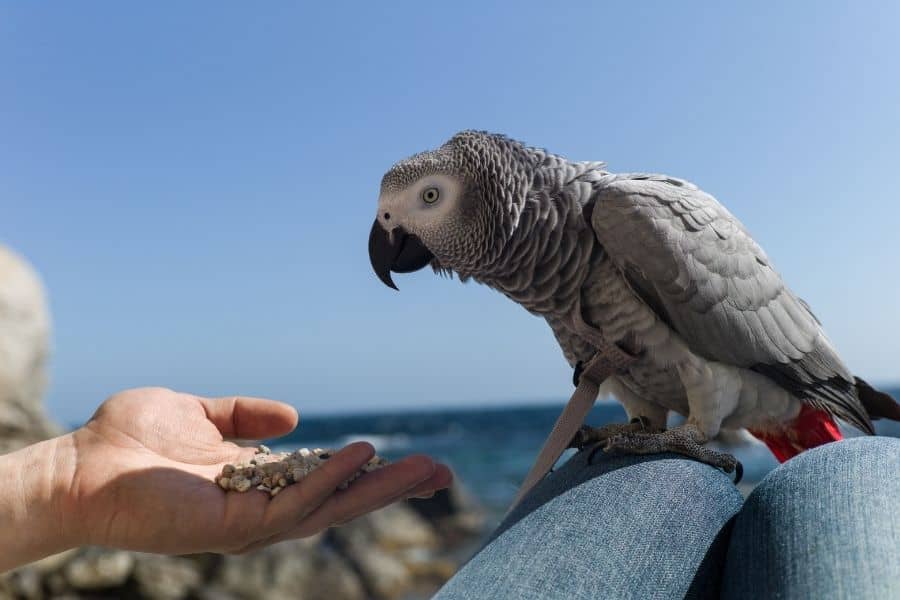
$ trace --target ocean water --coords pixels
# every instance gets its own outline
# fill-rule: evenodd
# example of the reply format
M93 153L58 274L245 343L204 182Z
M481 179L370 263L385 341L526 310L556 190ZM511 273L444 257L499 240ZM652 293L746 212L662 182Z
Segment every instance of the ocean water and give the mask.
M539 406L514 406L451 410L379 413L303 418L297 430L290 435L272 441L273 448L292 449L299 447L340 447L355 440L367 440L375 446L378 453L390 459L396 459L409 454L424 453L450 465L465 487L495 516L502 514L514 495L562 408L562 402ZM734 454L744 465L743 491L748 491L778 464L766 447L748 436L731 436L726 440L717 440L713 444ZM625 413L618 403L602 402L596 405L586 422L593 425L626 421ZM900 423L879 421L876 425L880 434L900 437ZM900 390L893 390L894 397L900 397ZM845 430L846 435L854 435L853 431Z

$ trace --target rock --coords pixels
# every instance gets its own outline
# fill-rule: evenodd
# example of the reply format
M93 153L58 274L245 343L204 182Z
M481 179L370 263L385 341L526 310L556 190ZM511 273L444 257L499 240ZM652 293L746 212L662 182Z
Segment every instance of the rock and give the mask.
M407 504L418 514L434 526L443 539L444 543L452 545L462 541L480 536L484 531L487 516L485 511L459 480L455 480L450 488L438 491L431 499L412 499Z
M251 487L268 493L273 497L287 486L299 483L311 473L326 463L337 452L332 449L314 448L316 449L301 448L292 452L272 452L267 446L260 444L255 455L245 463L229 464L224 465L219 475L214 480L225 491L247 492ZM387 460L377 455L369 459L360 469L339 485L337 489L346 489L354 481L362 475L382 468L388 464Z
M147 554L138 554L136 558L136 564L134 570L134 575L141 597L153 600L179 600L188 596L191 592L202 584L202 575L196 562L190 559Z
M457 563L445 557L436 556L431 551L415 548L404 550L400 555L401 559L413 577L418 581L425 581L439 585L450 579L455 573L458 567Z
M228 556L224 560L214 585L241 598L248 599L263 598L271 600L363 600L366 596L362 583L348 562L326 545L322 545L320 535L310 539L285 542L243 556Z
M6 574L0 574L0 600L15 600L16 596L12 584L10 575Z
M414 588L419 591L423 585L433 587L449 579L456 570L457 561L443 553L467 535L472 538L470 531L471 524L460 525L465 516L476 515L480 520L482 513L473 509L474 503L458 495L439 500L425 511L415 511L409 503L398 503L364 516L331 531L330 538L361 575L366 588L373 597L381 599L399 598ZM453 523L453 540L435 528L433 522L446 525ZM428 520L422 516L423 512L428 516Z
M366 515L331 531L331 537L360 574L366 587L372 596L381 599L399 598L414 586L413 574L398 553L408 549L417 549L426 552L439 546L439 540L432 526L404 504L395 504Z
M439 539L433 527L407 505L398 503L361 517L344 526L334 530L334 536L346 543L357 541L365 545L373 545L388 551L393 551L411 547L424 548L436 548L439 544Z
M281 560L275 561L272 580L278 590L283 590L284 598L301 598L305 600L363 600L366 596L362 583L347 561L328 547L319 546L305 556L301 557L292 552L283 553Z
M0 580L0 600L17 600L11 588L5 580Z
M124 551L89 548L67 564L64 569L66 581L71 587L80 590L95 590L112 588L123 585L130 575L135 562L134 555Z
M215 584L211 585L205 585L195 593L196 600L240 600L240 597L234 594L219 584Z
M39 573L33 569L25 568L17 571L12 574L9 579L10 587L12 592L11 597L27 600L41 600L43 596L41 577Z
M370 546L356 545L351 545L344 550L362 576L365 586L375 598L386 600L399 598L413 587L414 583L411 572L400 559L385 552L380 552Z
M42 575L45 575L60 569L78 554L78 549L69 549L57 554L54 554L29 564L28 568L32 569Z
M262 550L246 555L227 556L221 565L216 582L224 589L229 591L241 598L252 598L262 595L262 590L268 590L269 572L269 566L270 558L267 550Z
M44 583L47 590L49 590L51 598L56 599L65 595L72 590L71 589L63 573L61 572L53 572L45 577Z
M46 366L49 348L50 320L42 284L32 267L23 258L0 245L0 453L5 453L58 434L58 429L44 415L42 401L47 381Z
M436 548L440 542L434 527L406 504L398 503L384 508L371 514L369 520L372 535L375 539L378 546L389 550L409 548Z

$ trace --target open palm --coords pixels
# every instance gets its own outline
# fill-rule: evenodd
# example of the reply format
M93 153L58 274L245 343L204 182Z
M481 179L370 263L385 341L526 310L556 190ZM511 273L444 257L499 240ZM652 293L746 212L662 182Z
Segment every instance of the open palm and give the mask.
M425 495L450 484L452 477L448 469L423 456L414 456L362 477L345 490L335 489L373 455L374 449L366 442L350 444L298 484L285 488L276 498L255 490L246 493L224 492L212 480L224 464L250 459L255 450L228 441L224 438L257 439L285 435L297 425L297 412L290 406L269 400L243 397L208 399L159 388L144 388L119 393L105 402L86 425L72 435L76 459L71 476L69 513L77 515L78 538L85 543L162 553L185 553L206 551L241 552L282 540L307 536L404 498Z

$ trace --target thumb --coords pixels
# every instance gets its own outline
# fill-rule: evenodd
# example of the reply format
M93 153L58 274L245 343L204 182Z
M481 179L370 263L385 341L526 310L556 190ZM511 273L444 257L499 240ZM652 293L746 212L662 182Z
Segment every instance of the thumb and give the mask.
M297 425L299 417L296 409L288 404L268 399L238 396L211 399L202 397L195 397L203 407L207 417L217 428L224 437L247 439L255 439L280 436L291 432Z

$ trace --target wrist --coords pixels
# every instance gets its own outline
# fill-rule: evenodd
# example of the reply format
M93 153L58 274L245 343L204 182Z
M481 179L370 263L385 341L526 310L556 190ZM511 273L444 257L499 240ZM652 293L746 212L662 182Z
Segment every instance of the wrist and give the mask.
M32 445L0 457L0 473L5 489L0 489L0 572L13 568L72 547L78 544L76 532L77 519L66 513L72 503L70 485L75 467L75 455L71 435L65 435Z

